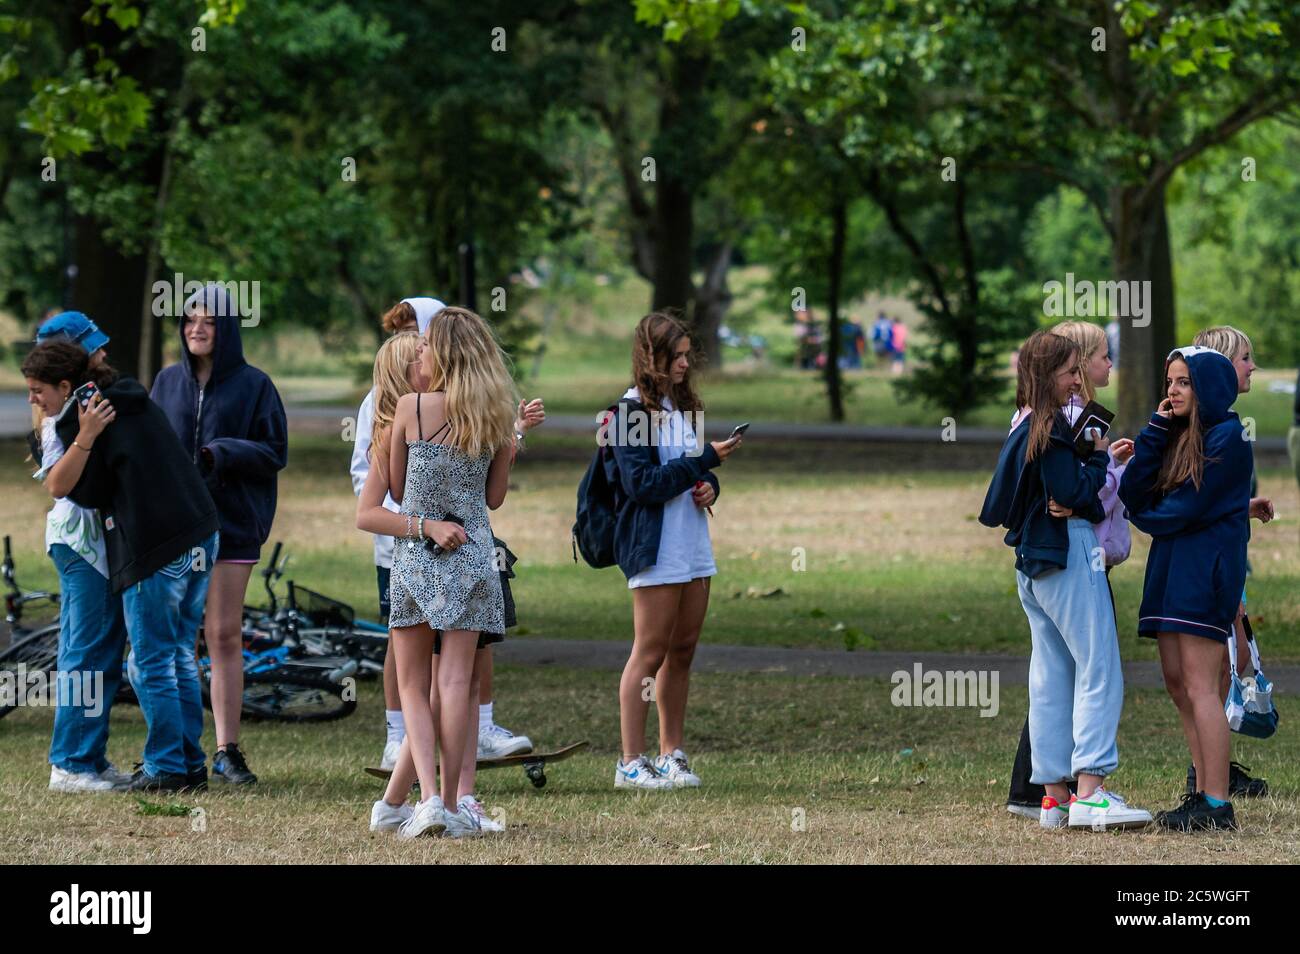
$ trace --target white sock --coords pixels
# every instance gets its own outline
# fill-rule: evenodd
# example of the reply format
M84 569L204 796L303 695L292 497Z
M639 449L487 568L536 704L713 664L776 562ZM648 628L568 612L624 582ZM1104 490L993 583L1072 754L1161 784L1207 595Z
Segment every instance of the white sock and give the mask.
M493 726L493 702L479 705L479 728L480 732L487 730Z
M385 710L387 741L400 743L405 738L405 728L402 710Z

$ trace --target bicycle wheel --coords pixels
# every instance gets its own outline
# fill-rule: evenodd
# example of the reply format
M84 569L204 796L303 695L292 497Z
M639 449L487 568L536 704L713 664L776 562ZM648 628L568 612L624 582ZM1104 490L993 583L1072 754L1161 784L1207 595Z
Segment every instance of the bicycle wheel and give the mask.
M60 627L56 623L19 639L0 653L0 671L12 674L8 678L0 680L18 692L25 692L25 679L20 678L19 665L23 673L42 672L48 674L56 669ZM10 698L6 695L0 697L0 718L19 706L17 697Z
M244 717L256 720L268 720L284 722L319 722L336 720L350 715L356 708L356 700L344 698L346 685L334 682L319 673L286 667L263 672L246 674L242 709Z

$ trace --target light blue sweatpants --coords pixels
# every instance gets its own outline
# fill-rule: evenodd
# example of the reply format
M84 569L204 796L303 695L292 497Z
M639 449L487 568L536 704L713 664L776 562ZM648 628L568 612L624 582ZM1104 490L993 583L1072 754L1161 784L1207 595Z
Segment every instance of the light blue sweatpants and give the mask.
M1048 572L1034 580L1017 572L1019 596L1030 625L1032 645L1029 676L1029 724L1032 768L1031 781L1040 785L1074 780L1081 773L1109 776L1118 767L1117 730L1123 703L1123 681L1115 619L1096 535L1089 521L1073 518L1068 521L1069 549L1066 569Z

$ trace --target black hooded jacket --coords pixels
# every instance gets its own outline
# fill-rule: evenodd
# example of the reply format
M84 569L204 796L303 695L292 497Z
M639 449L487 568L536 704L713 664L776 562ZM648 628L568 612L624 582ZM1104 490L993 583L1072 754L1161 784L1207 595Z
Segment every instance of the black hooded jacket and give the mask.
M97 509L104 524L111 587L116 593L150 576L207 539L219 526L216 507L198 472L162 412L135 379L121 375L101 392L117 412L114 420L95 441L82 476L68 497L80 506ZM79 433L79 414L69 411L56 424L56 433L65 447L70 447Z

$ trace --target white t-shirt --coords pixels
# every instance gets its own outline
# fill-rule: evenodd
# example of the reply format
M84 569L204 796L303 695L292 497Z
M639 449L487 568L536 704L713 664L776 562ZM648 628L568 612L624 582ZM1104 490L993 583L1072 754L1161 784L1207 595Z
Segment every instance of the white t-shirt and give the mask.
M697 578L716 576L717 570L712 551L706 510L695 506L691 489L664 503L657 563L628 579L629 588L655 585L685 583ZM670 412L664 416L659 427L657 453L661 465L684 456L697 447L697 439L689 417L672 408L671 401L664 397L664 410ZM630 387L623 398L640 400L639 389Z
M56 498L47 518L45 538L46 553L56 544L65 544L107 579L109 571L104 534L97 510L80 507L68 498ZM42 468L32 476L36 479L43 479L64 454L64 449L55 432L56 422L76 404L70 399L57 417L44 419L41 430Z
M370 469L369 451L374 417L374 403L375 393L373 387L363 400L357 415L354 448L350 464L350 472L355 496L360 496ZM391 569L394 543L394 537L378 534L374 534L374 560L376 566ZM400 513L400 507L386 492L383 507L395 513Z

